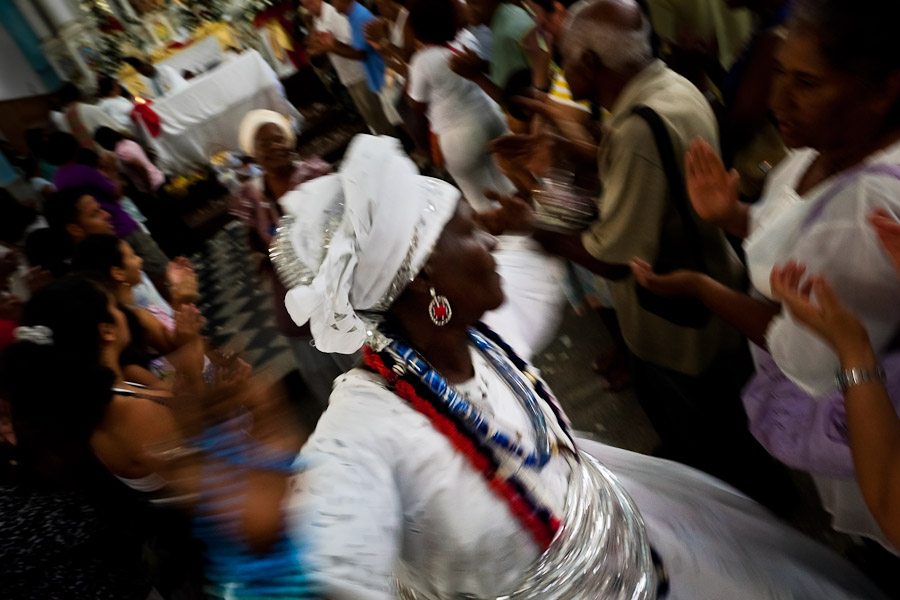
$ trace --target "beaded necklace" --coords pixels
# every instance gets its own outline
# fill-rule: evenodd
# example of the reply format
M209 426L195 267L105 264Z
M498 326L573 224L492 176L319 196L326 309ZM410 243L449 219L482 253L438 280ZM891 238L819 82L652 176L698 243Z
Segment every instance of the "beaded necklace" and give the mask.
M509 436L492 427L488 421L471 403L464 399L418 353L401 341L393 339L380 354L368 347L364 349L365 364L372 370L380 374L394 391L430 420L486 479L490 488L508 503L511 510L542 548L547 548L561 525L559 519L539 503L513 469L505 468L497 451L503 450L517 457L522 465L538 471L549 462L553 450L550 442L547 424L534 392L551 407L563 431L571 439L567 422L549 394L536 376L530 376L534 390L526 383L526 365L485 326L479 324L479 330L471 329L469 339L521 401L535 429L537 450L529 453Z
M518 398L529 416L535 435L535 451L527 453L515 439L492 425L475 406L464 398L435 370L411 348L399 340L393 340L386 350L394 357L397 362L416 375L455 417L465 422L470 429L491 443L521 458L523 466L540 469L549 462L552 452L546 421L534 393L523 379L521 373L515 372L500 356L484 337L473 330L469 334L469 338Z

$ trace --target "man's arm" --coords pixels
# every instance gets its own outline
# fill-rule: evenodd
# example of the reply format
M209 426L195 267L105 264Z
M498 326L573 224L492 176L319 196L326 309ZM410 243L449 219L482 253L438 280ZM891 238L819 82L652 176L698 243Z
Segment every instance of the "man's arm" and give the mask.
M478 220L485 229L494 235L506 232L530 232L535 240L539 242L548 252L568 259L581 265L599 276L612 280L618 280L630 275L630 266L626 264L612 264L597 259L586 250L579 233L566 234L537 229L534 210L529 202L517 196L506 196L491 190L486 190L486 196L499 202L501 208L478 214Z
M630 267L626 264L612 264L597 259L586 250L579 234L566 234L543 230L536 230L533 236L548 252L568 259L584 267L594 273L609 280L620 280L630 275Z
M478 55L475 51L470 48L466 47L464 53L456 54L451 58L450 63L451 70L455 73L464 78L472 81L478 85L496 102L502 106L503 100L503 92L501 88L491 80L487 74L489 63Z
M340 42L334 41L329 50L330 52L342 57L354 60L362 61L366 58L366 51L356 49L346 44Z
M333 31L321 31L318 37L319 45L324 52L336 54L338 56L358 61L363 61L366 56L365 50L355 48L352 46L337 40Z

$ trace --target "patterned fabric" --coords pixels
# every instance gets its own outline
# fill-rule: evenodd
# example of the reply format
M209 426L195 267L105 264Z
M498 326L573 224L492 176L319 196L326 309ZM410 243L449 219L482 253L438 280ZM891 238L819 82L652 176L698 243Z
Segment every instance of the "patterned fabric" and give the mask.
M591 112L590 103L587 101L580 101L576 102L573 98L571 91L563 70L557 63L551 63L552 77L549 93L550 98L555 101L565 105L575 107L587 112Z
M0 488L0 580L2 584L2 596L9 599L76 600L142 600L147 597L150 589L142 563L141 553L142 547L136 525L141 519L126 511L127 504L121 498L113 499L112 494L92 496L78 492L46 491L21 487Z

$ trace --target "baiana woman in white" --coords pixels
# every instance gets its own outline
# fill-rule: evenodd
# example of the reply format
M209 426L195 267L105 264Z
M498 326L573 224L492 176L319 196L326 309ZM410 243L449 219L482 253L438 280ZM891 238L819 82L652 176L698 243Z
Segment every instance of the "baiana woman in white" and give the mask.
M421 176L394 139L358 136L350 146L339 173L310 181L281 200L288 215L275 242L275 259L288 288L286 307L298 324L309 322L317 347L326 352L364 352L365 363L337 380L328 408L302 451L309 468L295 479L288 509L290 530L322 597L332 599L457 598L610 599L808 599L882 598L878 590L841 558L778 522L761 507L727 485L684 466L577 439L547 386L500 336L480 323L482 315L502 304L504 292L491 253L495 239L477 228L457 189L444 182ZM530 328L528 321L499 323L511 333Z

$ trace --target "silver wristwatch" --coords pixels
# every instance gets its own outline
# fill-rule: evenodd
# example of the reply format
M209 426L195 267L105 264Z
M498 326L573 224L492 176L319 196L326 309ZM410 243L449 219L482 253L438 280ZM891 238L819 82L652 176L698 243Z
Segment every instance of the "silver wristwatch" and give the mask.
M845 392L852 387L865 383L875 381L884 381L885 377L884 369L879 365L873 368L859 369L856 368L839 370L836 375L836 383L841 392Z

